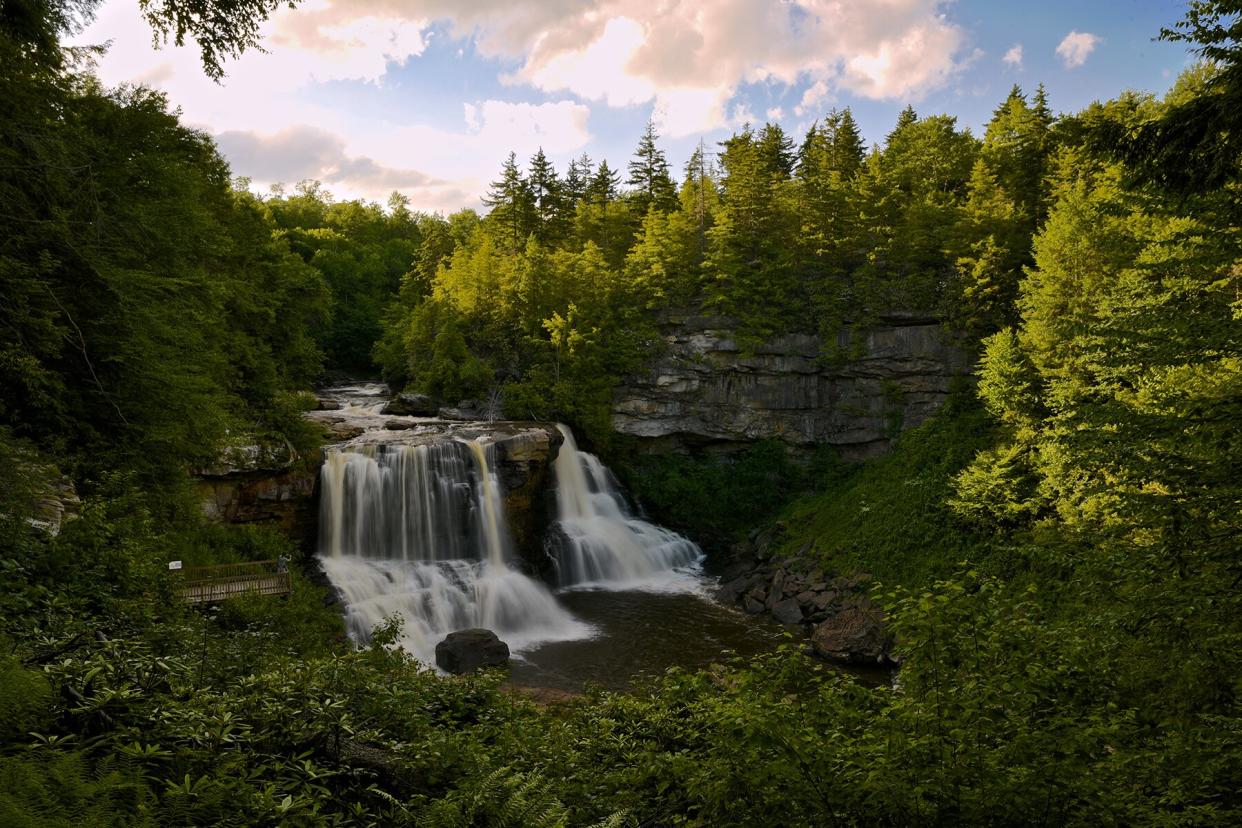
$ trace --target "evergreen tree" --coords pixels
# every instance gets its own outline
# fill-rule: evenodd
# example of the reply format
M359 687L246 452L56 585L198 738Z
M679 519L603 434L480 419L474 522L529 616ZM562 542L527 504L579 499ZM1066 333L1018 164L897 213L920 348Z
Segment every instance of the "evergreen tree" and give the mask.
M554 165L549 161L541 147L531 159L529 166L528 185L530 190L533 210L533 218L536 236L543 242L555 242L563 238L568 226L565 222L564 194L562 185Z
M588 155L584 153L578 158L571 160L562 187L564 197L563 201L568 212L572 213L576 209L577 203L586 197L594 170L593 162Z
M1049 116L1045 102L1038 103L1036 108L1030 107L1019 87L1015 85L1006 100L996 110L986 129L981 152L1005 190L1018 205L1030 235L1044 216L1047 199L1044 182L1051 145Z
M709 254L704 266L709 276L709 300L723 311L742 317L745 338L757 342L786 327L801 316L795 261L797 249L795 208L782 180L772 178L771 160L749 129L722 142L722 206L716 223L709 232Z
M611 169L606 160L601 162L590 182L585 202L579 207L577 218L577 236L580 243L593 242L612 266L620 265L633 240L636 218L632 214L625 200L621 199L619 175Z
M1029 260L1030 239L1021 210L1003 189L986 161L980 157L973 168L959 228L960 239L955 243L961 252L956 262L961 288L960 297L948 307L956 328L977 337L1016 322L1016 300L1023 267Z
M656 144L658 138L653 121L649 120L632 159L629 163L629 175L630 195L636 215L644 217L651 207L666 213L677 207L676 188L669 174L669 167L664 154Z
M756 143L763 168L768 176L774 181L785 180L792 176L797 158L793 141L778 124L767 123L757 136Z
M689 217L696 234L696 249L700 258L704 255L706 248L706 233L714 221L714 217L719 205L719 190L703 143L701 139L684 170L684 181L679 196L682 212Z
M891 144L903 131L917 123L919 118L912 105L907 105L899 114L898 119L893 129L886 137L886 145Z
M798 178L804 182L818 174L818 169L827 155L831 139L831 134L826 124L821 124L817 119L809 127L797 152L795 173Z
M483 203L491 209L489 219L498 229L507 247L514 252L524 248L528 236L533 229L534 219L534 196L529 182L523 175L517 164L515 153L511 151L502 168L501 178L491 184Z
M605 160L600 163L595 173L591 178L587 191L587 197L594 205L608 205L617 200L620 194L620 179L619 174L613 171Z
M829 118L833 120L832 129L832 166L844 179L850 179L856 176L861 170L866 153L865 145L856 122L852 115L851 110L847 107L839 113L834 112Z

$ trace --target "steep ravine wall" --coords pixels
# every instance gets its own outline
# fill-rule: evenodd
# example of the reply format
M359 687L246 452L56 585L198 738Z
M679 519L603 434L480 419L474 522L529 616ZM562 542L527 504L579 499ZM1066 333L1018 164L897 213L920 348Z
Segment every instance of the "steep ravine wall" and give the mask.
M884 453L898 432L921 424L943 404L954 378L970 372L970 359L947 342L936 320L892 313L851 342L843 332L840 347L856 349L858 356L833 367L822 362L823 342L817 335L789 334L764 342L748 353L737 343L731 322L717 317L671 316L661 325L666 347L645 372L626 379L614 393L612 420L614 431L637 438L642 451L659 452L702 448L729 451L763 439L778 439L795 448L809 448L822 443L833 445L848 459L863 459Z

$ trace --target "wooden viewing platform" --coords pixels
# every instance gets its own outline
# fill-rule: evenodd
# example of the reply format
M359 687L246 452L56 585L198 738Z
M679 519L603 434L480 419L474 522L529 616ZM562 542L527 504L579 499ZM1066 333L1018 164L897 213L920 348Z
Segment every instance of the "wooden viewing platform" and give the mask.
M243 595L287 595L293 591L289 571L279 571L276 559L264 561L196 567L189 567L179 570L182 582L179 588L183 600L190 604L212 604Z

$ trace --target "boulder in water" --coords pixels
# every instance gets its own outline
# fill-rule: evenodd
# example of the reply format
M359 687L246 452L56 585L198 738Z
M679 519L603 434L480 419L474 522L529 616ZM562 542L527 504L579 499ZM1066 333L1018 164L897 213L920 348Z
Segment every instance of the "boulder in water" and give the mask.
M433 417L437 416L440 408L437 402L432 398L424 394L402 393L387 403L380 413L387 416L420 416Z
M482 666L500 666L507 663L510 653L508 645L499 639L492 630L476 628L453 632L435 646L435 656L437 665L448 673L463 674L472 673Z

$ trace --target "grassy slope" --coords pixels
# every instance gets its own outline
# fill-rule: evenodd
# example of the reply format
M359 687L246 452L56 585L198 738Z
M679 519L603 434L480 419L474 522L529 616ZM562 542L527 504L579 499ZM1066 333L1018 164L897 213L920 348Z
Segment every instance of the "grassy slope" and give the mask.
M799 498L780 515L787 528L780 545L788 555L807 549L828 569L844 572L858 570L870 572L884 583L916 585L952 571L960 561L977 557L987 540L956 520L945 504L951 493L951 480L989 440L987 419L968 392L960 392L930 422L901 435L890 454L869 463L821 470L815 492Z

